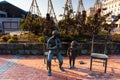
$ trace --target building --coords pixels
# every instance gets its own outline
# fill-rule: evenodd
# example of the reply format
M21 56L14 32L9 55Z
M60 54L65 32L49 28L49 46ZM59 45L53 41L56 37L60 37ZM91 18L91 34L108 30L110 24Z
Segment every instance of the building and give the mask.
M24 16L27 15L27 12L21 9L6 1L1 1L0 4L0 32L3 33L8 33L14 31L19 31L20 29L20 28L19 24L23 17L24 14Z
M102 7L102 2L101 4L100 0L95 0L94 7L89 8L87 11L87 16L93 16L96 12L96 11Z
M111 23L114 19L116 16L120 15L120 0L102 0L102 2L96 2L100 0L96 0L96 1L93 8L89 8L87 11L87 16L94 15L95 11L100 8L101 8L102 12L101 16L102 15L105 15L110 12L112 12L112 13L106 20L107 23L110 24L111 24ZM120 33L120 18L117 22L116 20L116 24L117 28L114 30L112 31L115 33Z
M111 23L114 19L116 16L120 15L120 0L103 0L102 3L102 8L107 8L105 9L107 10L103 11L103 15L108 13L111 12L112 12L112 13L106 20L108 24L112 24ZM113 34L120 34L120 18L117 22L116 20L116 23L115 23L117 27L118 28L112 29L114 30L110 32Z
M108 17L107 22L110 24L112 22L114 18L120 14L120 0L103 0L102 3L102 8L106 8L107 9L103 11L103 15L108 14L106 13L112 12L112 14ZM119 19L116 23L118 26L119 27L120 26L120 22Z
M21 9L6 1L1 1L0 4L0 11L8 12L7 13L7 17L10 18L22 18L24 14L25 16L27 13L27 12Z
M9 33L15 31L19 31L20 29L19 24L22 19L23 18L0 18L0 29L1 33L6 33L4 34Z
M95 12L94 8L90 7L92 8L89 8L86 12L88 18L88 16L92 16L96 13L93 12Z
M120 0L103 0L102 3L102 7L104 8L108 8L104 11L102 12L105 14L112 11L111 19L112 18L113 18L119 14L120 14Z
M3 17L7 17L7 12L1 11L0 12L0 18Z

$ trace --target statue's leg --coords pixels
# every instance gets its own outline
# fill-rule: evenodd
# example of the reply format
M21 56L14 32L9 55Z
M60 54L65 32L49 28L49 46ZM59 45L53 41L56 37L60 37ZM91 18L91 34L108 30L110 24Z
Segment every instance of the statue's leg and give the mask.
M69 63L70 67L69 67L70 69L72 65L71 61L72 63L71 56L69 56Z
M73 68L75 68L75 57L73 57Z
M51 76L52 75L51 70L51 60L53 56L53 53L49 53L48 56L47 62L48 70L48 76Z
M63 59L61 53L57 53L57 57L59 61L59 67L61 71L64 71L63 67L62 69Z

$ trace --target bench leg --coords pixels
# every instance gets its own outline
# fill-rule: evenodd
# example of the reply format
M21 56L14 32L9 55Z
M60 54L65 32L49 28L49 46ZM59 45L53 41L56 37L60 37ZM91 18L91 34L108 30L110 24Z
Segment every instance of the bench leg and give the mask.
M106 73L107 66L107 62L108 60L106 58L105 63L105 71L104 72Z
M92 59L91 57L90 64L90 72L92 69Z
M44 56L44 64L46 64L46 56Z

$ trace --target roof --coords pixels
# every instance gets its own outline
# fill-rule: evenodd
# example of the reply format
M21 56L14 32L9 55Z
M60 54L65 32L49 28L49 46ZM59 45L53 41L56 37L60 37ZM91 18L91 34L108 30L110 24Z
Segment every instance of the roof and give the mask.
M28 12L24 10L6 1L1 1L0 4L0 10L8 13L8 17L12 15L16 16L15 15L17 16L15 17L21 17L20 14L23 15L22 14L26 15L27 13ZM18 15L19 13L19 16L16 15ZM13 11L14 11L14 12L13 13Z

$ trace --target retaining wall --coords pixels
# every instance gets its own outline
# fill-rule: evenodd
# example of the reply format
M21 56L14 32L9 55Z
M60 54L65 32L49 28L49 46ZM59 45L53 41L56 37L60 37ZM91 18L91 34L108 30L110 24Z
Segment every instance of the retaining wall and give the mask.
M31 43L12 43L10 44L0 44L0 54L42 54L44 53L43 44ZM120 43L110 43L108 44L107 45L107 54L120 54ZM79 53L80 54L90 54L91 48L91 43L79 43L78 47ZM103 53L104 51L104 43L95 43L94 46L94 52ZM65 56L66 54L66 52L69 46L69 44L67 43L63 43L62 51Z

